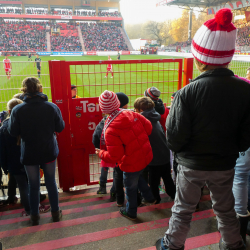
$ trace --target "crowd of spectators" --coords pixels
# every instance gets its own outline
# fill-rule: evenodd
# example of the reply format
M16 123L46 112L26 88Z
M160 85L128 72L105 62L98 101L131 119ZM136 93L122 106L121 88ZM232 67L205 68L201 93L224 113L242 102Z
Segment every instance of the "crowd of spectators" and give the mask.
M99 11L98 14L98 16L111 17L121 17L121 13L117 11L113 12L103 11Z
M27 22L19 21L6 21L0 20L0 50L3 51L46 51L47 46L46 39L46 28L47 22L33 22L25 21Z
M113 51L122 50L127 51L128 49L123 36L119 28L120 26L119 24L108 22L110 23L81 23L80 25L84 41L85 49L88 51Z
M72 36L51 36L51 50L54 51L60 51L65 52L70 51L82 51L81 45L78 37Z
M13 7L1 7L0 9L0 13L2 14L6 13L7 14L22 14L22 10L21 8Z
M51 9L51 11L50 11L46 8L36 8L28 7L30 8L25 8L25 14L40 15L45 15L49 14L56 15L73 15L73 14L77 16L91 16L110 17L121 17L121 13L117 11L113 12L105 11L99 11L97 15L95 10L78 9L73 12L72 9L58 9L60 8ZM0 9L0 13L13 14L22 14L22 8L14 7L1 7Z
M76 10L75 12L74 10L74 15L81 16L94 16L111 17L121 17L121 13L117 11L113 12L103 11L99 11L97 16L96 14L96 11L92 10Z
M51 50L54 51L82 51L82 49L77 30L76 28L77 24L75 23L56 23L52 25L52 27L54 31L58 31L58 29L60 29L60 33L54 33L51 37ZM64 30L69 31L66 33L62 33L65 35L59 34Z
M55 8L57 9L51 9L51 14L54 15L72 15L73 14L72 9L59 9Z
M48 14L48 9L42 8L26 8L25 10L26 14L30 14L37 15L37 14L40 15L44 15Z
M96 11L92 10L89 10L79 9L74 11L74 15L79 16L96 16Z
M250 46L250 22L246 22L245 20L238 20L235 24L235 25L237 28L237 33L236 46Z

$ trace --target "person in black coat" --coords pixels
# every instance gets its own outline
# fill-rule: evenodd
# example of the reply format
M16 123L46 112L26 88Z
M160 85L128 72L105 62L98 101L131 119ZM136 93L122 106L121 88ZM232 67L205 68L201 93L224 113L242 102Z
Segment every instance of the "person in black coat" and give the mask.
M142 97L136 99L134 103L134 107L136 112L140 113L151 122L153 128L151 134L149 135L149 139L152 149L153 155L153 159L148 166L149 172L149 184L157 204L160 203L161 200L159 192L160 179L162 178L164 182L166 193L173 199L175 198L176 188L173 181L171 175L170 152L167 146L167 143L165 133L159 121L161 117L159 113L155 110L154 106L155 106L154 102L148 97Z
M145 90L144 95L145 96L151 98L155 105L155 109L157 113L158 112L161 116L162 115L165 113L165 107L162 100L159 97L161 93L156 87L152 87Z
M202 73L187 85L176 93L166 122L167 134L167 145L175 154L178 167L176 196L168 229L164 237L156 242L156 249L184 249L185 242L189 231L193 213L200 198L200 189L206 184L210 192L213 209L218 221L218 226L221 236L219 246L220 250L232 249L242 250L246 249L240 233L240 227L234 207L235 202L232 190L236 161L240 152L246 151L250 146L250 85L244 81L234 76L234 73L227 68L234 55L237 30L232 22L233 14L230 9L225 8L218 11L213 19L206 21L196 33L192 42L192 51L197 69Z
M10 178L14 178L18 185L22 203L25 209L25 211L21 213L23 217L26 214L30 215L30 208L28 194L29 194L28 187L27 177L25 172L24 165L20 163L20 146L18 142L18 137L13 137L9 134L8 130L9 118L4 120L4 121L2 126L0 130L0 163L5 174L10 174ZM17 105L21 104L22 102L21 100L14 98L9 101L7 105L9 112ZM16 190L16 183L14 187Z
M31 214L32 225L38 225L40 217L39 212L40 175L40 166L43 168L46 187L48 191L51 208L52 217L54 222L59 221L63 215L59 208L58 193L57 187L55 179L56 161L59 151L55 135L55 131L59 133L63 130L65 125L59 108L55 104L48 102L47 96L40 92L40 81L36 78L24 78L22 85L22 90L24 93L23 103L17 106L12 110L8 126L8 130L11 135L15 137L21 136L21 163L25 165L25 169L29 180Z

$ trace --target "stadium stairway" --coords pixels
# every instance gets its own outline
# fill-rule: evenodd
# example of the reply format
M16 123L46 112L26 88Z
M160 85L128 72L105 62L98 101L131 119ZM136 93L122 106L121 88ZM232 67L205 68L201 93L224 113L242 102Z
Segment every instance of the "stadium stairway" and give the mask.
M80 27L81 26L77 26L77 29L79 38L82 48L82 52L85 52L86 51L83 38L82 33Z
M166 194L162 194L162 202L157 205L147 206L138 208L138 218L134 221L128 220L120 215L116 203L109 201L109 194L102 196L96 195L97 188L90 188L83 190L59 194L60 207L63 211L63 217L62 221L52 224L50 212L41 215L40 225L31 227L29 221L29 217L19 217L22 210L20 204L10 207L5 207L0 213L0 238L5 250L50 250L55 249L80 250L155 250L154 244L157 239L162 236L167 229L173 203ZM216 227L216 221L215 216L211 208L211 201L207 190L205 190L200 202L200 211L193 214L191 228L186 242L185 249L219 249L218 246L220 235ZM45 200L43 204L48 204L48 200ZM248 237L248 244L250 247L250 241Z
M119 27L120 30L124 38L125 42L128 47L129 52L130 51L133 51L134 50L130 41L127 35L125 30L124 29L124 28Z
M46 36L47 46L47 51L51 52L49 51L51 51L51 47L50 36L50 32L46 32Z

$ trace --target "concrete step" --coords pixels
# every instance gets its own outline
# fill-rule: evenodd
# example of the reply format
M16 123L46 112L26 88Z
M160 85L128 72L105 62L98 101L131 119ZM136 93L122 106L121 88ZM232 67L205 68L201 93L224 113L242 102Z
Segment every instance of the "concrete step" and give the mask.
M91 188L83 190L65 193L60 193L59 198L60 206L63 211L63 217L62 221L56 223L52 223L50 212L41 215L40 225L31 227L29 217L20 217L22 209L18 204L10 210L6 206L0 213L0 239L4 246L4 249L27 250L77 249L96 250L112 249L127 250L155 250L154 243L158 238L163 236L168 227L169 219L171 215L171 209L173 202L166 194L162 194L162 203L155 205L142 207L138 208L138 217L136 221L131 221L121 216L119 210L115 202L109 202L109 194L101 196L96 194L97 188ZM217 248L220 237L216 227L216 221L211 204L210 196L206 193L201 199L200 206L201 211L194 213L188 238L185 249L202 249L211 246ZM48 204L48 200L44 200L43 204Z
M123 29L125 28L119 27L120 30L122 35L123 35L123 37L127 46L128 46L128 50L131 51L133 51L134 50L131 43L129 38L125 30Z
M50 52L51 50L51 45L50 36L50 32L47 31L46 33L47 47L47 51Z
M83 38L82 33L80 27L81 26L77 26L77 29L80 42L82 47L82 51L85 52L86 51Z

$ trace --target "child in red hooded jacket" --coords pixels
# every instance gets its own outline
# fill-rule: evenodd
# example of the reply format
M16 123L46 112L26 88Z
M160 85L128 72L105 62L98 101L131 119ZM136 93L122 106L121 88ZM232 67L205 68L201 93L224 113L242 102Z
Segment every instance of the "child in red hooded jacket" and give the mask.
M120 103L116 94L106 90L100 95L99 100L100 108L102 112L109 115L105 123L101 139L101 149L96 149L96 153L103 162L108 163L117 163L123 172L124 185L125 187L127 201L126 208L122 207L119 214L134 221L137 217L137 189L139 189L145 201L149 204L155 202L155 200L148 185L141 175L144 168L152 161L153 157L152 151L149 140L148 135L150 135L152 130L152 125L146 118L139 114L129 110L120 109Z

